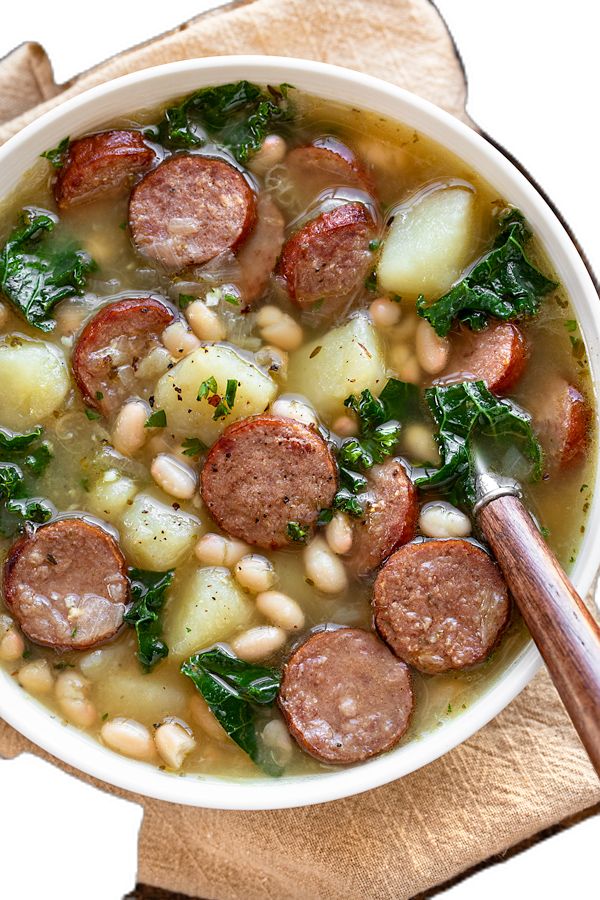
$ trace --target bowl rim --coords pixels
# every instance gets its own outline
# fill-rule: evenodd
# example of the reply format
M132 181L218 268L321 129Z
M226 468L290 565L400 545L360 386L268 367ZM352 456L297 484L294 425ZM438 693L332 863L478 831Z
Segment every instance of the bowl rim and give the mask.
M428 101L383 80L342 67L306 59L253 55L232 55L183 60L145 69L96 86L47 112L0 147L0 196L6 197L42 151L73 130L80 132L103 126L108 119L185 94L199 87L245 78L261 83L288 81L306 92L382 114L414 127L470 164L505 197L522 208L572 297L588 352L594 386L600 374L600 310L595 286L571 237L549 204L522 172L483 136ZM531 640L488 689L462 712L421 737L386 754L353 767L277 779L234 779L189 775L181 777L114 753L94 738L65 723L23 690L6 670L0 670L0 715L13 727L56 758L113 786L161 800L200 807L240 810L276 809L316 804L354 795L396 780L444 755L483 727L513 700L539 669L542 661ZM586 595L595 580L597 566L592 553L592 538L600 521L600 495L594 490L587 526L571 576L579 592Z

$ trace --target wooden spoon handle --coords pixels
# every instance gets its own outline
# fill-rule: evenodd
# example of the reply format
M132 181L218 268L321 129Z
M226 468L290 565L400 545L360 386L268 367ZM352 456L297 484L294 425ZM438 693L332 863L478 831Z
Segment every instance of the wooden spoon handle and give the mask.
M516 496L500 496L481 508L478 515L480 527L493 551L525 622L545 662L556 687L596 771L600 776L600 629L539 533L530 515Z

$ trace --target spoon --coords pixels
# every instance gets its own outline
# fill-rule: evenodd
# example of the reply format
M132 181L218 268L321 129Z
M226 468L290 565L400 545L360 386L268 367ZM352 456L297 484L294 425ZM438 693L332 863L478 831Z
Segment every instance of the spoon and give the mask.
M480 528L495 556L513 597L545 663L566 709L596 771L600 777L600 628L542 537L531 515L521 500L522 492L517 481L496 474L486 465L479 451L474 454L476 499L473 511Z

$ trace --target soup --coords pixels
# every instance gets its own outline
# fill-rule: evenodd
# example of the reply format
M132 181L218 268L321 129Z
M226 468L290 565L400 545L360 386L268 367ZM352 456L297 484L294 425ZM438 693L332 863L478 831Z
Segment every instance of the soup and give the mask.
M4 563L0 658L19 683L72 725L86 730L114 751L178 772L236 777L309 773L363 760L420 736L465 709L517 656L528 637L471 515L475 486L470 441L483 441L503 473L517 478L549 543L566 569L574 562L592 489L591 394L584 343L565 294L521 215L457 158L406 126L288 89L239 84L207 89L160 109L139 111L49 151L5 202L1 214L2 262L0 442L1 547Z

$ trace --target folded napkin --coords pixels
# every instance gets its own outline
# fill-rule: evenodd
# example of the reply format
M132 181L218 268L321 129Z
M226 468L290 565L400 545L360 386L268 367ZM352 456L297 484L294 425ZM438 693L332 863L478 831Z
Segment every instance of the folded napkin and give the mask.
M346 900L353 897L402 900L432 887L553 824L600 801L600 786L546 673L542 672L514 703L475 736L439 760L397 782L359 796L316 807L268 812L231 812L175 806L111 788L77 772L83 780L143 804L145 811L139 846L139 879L148 884L214 900L307 900ZM327 0L258 0L233 4L193 20L175 31L112 59L59 88L53 81L49 61L38 44L24 45L0 63L0 143L43 112L87 88L127 72L178 59L233 53L277 54L322 60L378 75L433 101L464 121L466 88L461 66L443 22L429 0L348 0L337 4ZM46 755L0 720L0 755L11 757L25 750Z

